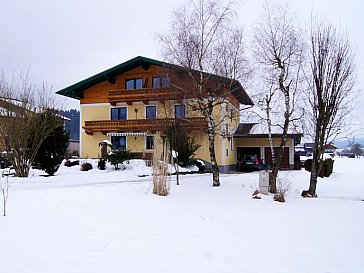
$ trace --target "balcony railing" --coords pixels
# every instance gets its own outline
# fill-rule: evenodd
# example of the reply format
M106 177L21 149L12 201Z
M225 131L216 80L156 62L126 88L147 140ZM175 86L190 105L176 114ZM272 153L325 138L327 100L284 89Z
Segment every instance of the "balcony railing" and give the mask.
M188 130L192 130L207 129L207 122L205 118L201 117L196 118L177 119L171 118L147 119L121 120L105 120L89 121L85 121L85 125L83 128L87 134L91 135L95 132L100 132L105 134L109 132L151 132L160 131L165 129L172 125L177 123L181 125Z
M184 97L184 92L169 88L144 88L142 89L134 89L128 90L124 89L116 90L110 90L108 93L108 99L110 104L114 105L118 102L125 102L129 104L136 101L141 101L146 104L150 101L159 101L163 102L166 100L174 100L181 101Z

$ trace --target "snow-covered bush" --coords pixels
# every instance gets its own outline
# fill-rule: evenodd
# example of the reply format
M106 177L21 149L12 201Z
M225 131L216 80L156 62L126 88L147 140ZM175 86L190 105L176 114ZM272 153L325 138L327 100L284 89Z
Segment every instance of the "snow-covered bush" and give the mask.
M199 160L194 160L194 164L198 167L198 172L200 173L204 173L206 171L206 167L203 161Z

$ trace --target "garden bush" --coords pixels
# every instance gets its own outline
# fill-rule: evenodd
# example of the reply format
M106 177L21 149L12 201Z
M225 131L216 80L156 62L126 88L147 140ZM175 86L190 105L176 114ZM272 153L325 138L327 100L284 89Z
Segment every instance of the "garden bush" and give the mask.
M54 129L52 133L47 137L44 140L40 146L36 155L33 162L33 167L39 169L44 170L48 175L52 176L59 168L62 162L65 157L69 143L69 137L67 133L62 125Z
M312 159L307 159L304 163L304 167L306 171L311 172L312 163Z
M81 166L81 171L88 171L92 169L93 168L91 163L83 163Z
M206 170L206 166L199 160L195 160L194 163L198 168L200 170L197 172L201 173L204 173Z
M298 154L294 154L294 169L297 170L301 170L301 166L302 168L301 163L300 156Z
M333 166L334 160L331 159L331 158L327 158L329 159L324 160L322 170L322 176L319 177L329 177L333 171Z
M322 167L318 175L320 177L329 177L333 171L333 166L334 160L333 160L330 158L323 160L323 162ZM311 172L312 163L312 159L308 159L307 161L306 159L304 166L305 170Z
M74 166L79 165L79 160L74 161L66 160L64 164L64 166L69 167L70 167Z
M101 158L98 162L98 168L101 170L105 170L106 164L106 160L105 160Z
M128 150L124 149L118 149L116 150L112 150L108 155L108 159L112 165L114 165L115 170L119 169L119 164L123 163L125 161L130 159L130 153Z

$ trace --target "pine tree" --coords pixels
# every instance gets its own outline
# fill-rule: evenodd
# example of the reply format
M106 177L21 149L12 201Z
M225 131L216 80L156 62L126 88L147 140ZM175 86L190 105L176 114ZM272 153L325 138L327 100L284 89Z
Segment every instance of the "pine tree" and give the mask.
M34 161L34 166L40 169L45 171L48 175L52 176L57 171L60 166L62 161L65 157L66 153L69 143L69 137L65 130L63 126L60 126L55 129L43 142L40 147Z

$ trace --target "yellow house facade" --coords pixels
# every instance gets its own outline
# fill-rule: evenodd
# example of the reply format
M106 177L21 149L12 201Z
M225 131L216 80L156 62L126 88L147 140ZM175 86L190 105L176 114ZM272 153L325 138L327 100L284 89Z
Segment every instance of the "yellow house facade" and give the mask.
M81 123L80 134L80 157L85 158L96 158L101 157L99 143L104 140L112 142L114 147L128 149L134 158L152 159L155 141L160 141L155 138L156 134L164 130L169 126L178 122L201 146L197 151L195 157L206 162L208 167L210 161L206 119L195 109L196 95L189 90L193 90L191 80L184 69L178 66L143 57L137 57L126 62L102 72L57 92L62 95L80 100L80 119ZM253 105L252 101L238 81L234 81L234 91L224 98L224 102L215 109L213 115L222 122L218 125L218 134L215 140L215 146L216 158L221 170L224 171L236 168L238 157L238 147L251 143L243 138L234 138L240 122L240 104ZM224 81L222 77L216 77L217 81ZM262 139L258 139L257 142L261 143Z

